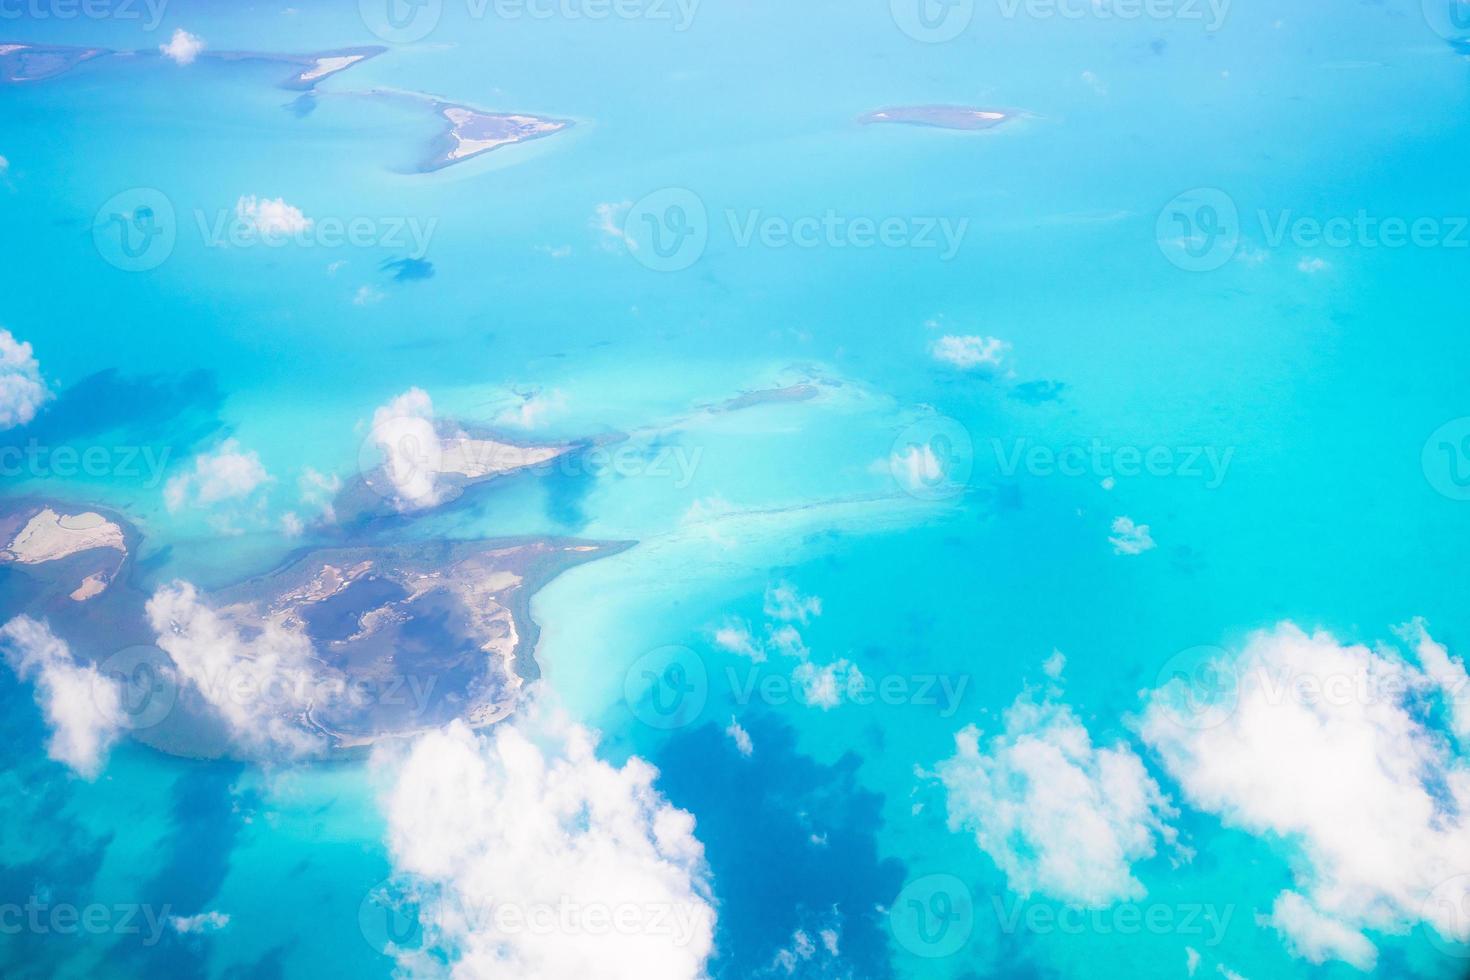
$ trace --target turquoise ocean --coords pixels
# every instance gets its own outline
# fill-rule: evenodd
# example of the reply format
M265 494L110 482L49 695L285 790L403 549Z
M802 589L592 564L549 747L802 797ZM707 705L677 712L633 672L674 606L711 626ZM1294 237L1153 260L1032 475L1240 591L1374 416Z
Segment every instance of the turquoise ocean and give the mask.
M140 528L142 581L222 586L269 570L312 539L282 533L306 469L353 478L374 409L412 386L426 390L440 415L495 425L529 398L546 409L523 439L621 433L644 454L694 461L688 477L651 467L513 476L396 532L404 536L564 535L639 544L563 574L534 598L544 680L573 717L601 732L600 756L649 759L668 801L694 814L719 903L714 977L786 975L772 964L796 932L841 923L843 969L856 977L1183 977L1187 946L1244 977L1354 977L1352 967L1295 960L1256 918L1291 881L1290 849L1183 806L1176 822L1195 857L1177 866L1162 854L1133 867L1151 902L1232 910L1223 933L1008 930L1001 908L1027 907L970 834L946 826L944 789L931 774L966 724L987 729L1062 650L1066 698L1098 743L1134 738L1140 696L1179 649L1228 644L1285 619L1371 644L1417 616L1452 650L1470 648L1469 510L1422 455L1431 432L1470 412L1465 247L1324 247L1269 239L1276 216L1470 216L1470 62L1413 2L1232 4L1217 31L1181 18L1011 16L983 1L960 37L932 44L905 34L886 3L703 0L691 19L482 16L446 0L438 28L329 79L303 104L276 63L103 58L46 81L0 87L0 325L31 345L55 399L32 425L0 434L10 444L145 446L170 455L161 474L7 475L5 492L112 508ZM168 904L178 916L226 910L229 927L191 936L0 934L0 974L9 977L389 977L394 969L359 922L364 896L391 871L377 783L364 760L271 766L179 759L124 741L92 782L49 760L31 689L6 672L0 684L0 901ZM22 15L0 21L3 42L156 50L179 27L221 50L300 53L382 43L349 2L216 3L173 0L155 30L134 19ZM869 677L964 685L954 703L919 696L823 709L749 684L786 674L720 647L714 632L733 621L763 634L766 590L782 582L822 601L800 632L815 661L851 660ZM288 201L308 216L431 228L423 254L402 243L210 248L202 228L248 195ZM415 172L438 122L419 105L363 95L377 88L574 121L569 131L432 173ZM741 221L834 215L967 222L954 256L929 248L741 244ZM688 189L706 208L708 244L688 269L649 269L600 218L663 188ZM202 512L167 510L162 481L226 436L256 452L273 481L225 527ZM173 205L177 243L159 267L134 273L105 262L92 231L105 201L136 188L157 189ZM1019 449L1093 445L1229 452L1223 474L1066 475L1007 463ZM1157 227L1168 202L1193 188L1219 189L1239 208L1237 257L1210 272L1181 268ZM935 873L959 877L976 898L973 933L943 958L895 933L888 911L907 882ZM956 425L968 478L954 493L905 492L889 466L912 425ZM627 695L651 653L685 647L703 673L692 715L668 728ZM1017 113L992 131L858 124L867 110L911 104L965 104ZM1464 966L1416 930L1376 937L1383 976L1451 977ZM963 370L930 356L940 335L992 335L1009 345L1001 370ZM1120 557L1107 541L1120 515L1148 525L1157 548ZM710 411L743 393L811 383L816 397ZM725 733L733 719L751 736L749 759ZM1180 793L1143 751L1166 794Z

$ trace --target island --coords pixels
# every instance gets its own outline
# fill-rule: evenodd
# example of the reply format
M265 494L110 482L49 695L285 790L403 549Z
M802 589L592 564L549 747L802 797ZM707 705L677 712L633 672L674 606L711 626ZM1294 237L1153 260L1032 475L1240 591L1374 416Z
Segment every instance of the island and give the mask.
M629 547L626 543L528 538L472 541L443 541L311 550L270 574L206 596L203 600L247 636L270 628L305 639L312 651L310 688L316 698L298 722L330 749L353 748L462 720L474 727L489 726L511 715L520 703L526 683L541 676L534 654L540 631L530 616L530 596L566 569Z
M61 590L72 602L85 602L104 591L127 559L129 551L121 524L91 510L68 512L69 508L55 508L48 502L34 502L14 509L0 516L0 541L8 542L0 550L0 565L49 566L38 578L48 580L52 591Z
M298 68L295 73L280 83L281 88L309 92L319 83L364 61L384 53L387 49L381 46L361 46L304 54L286 54L249 51L236 51L206 52L201 56L231 62L256 60L287 64Z
M625 550L632 542L533 537L468 540L383 541L384 523L366 525L343 544L297 549L273 569L211 590L158 578L156 555L138 570L141 535L124 517L101 508L51 501L14 501L0 512L0 623L20 614L43 620L76 659L124 685L125 726L136 740L167 753L194 758L266 759L280 755L336 756L460 719L474 727L490 726L516 712L540 671L535 655L540 630L531 615L531 599L545 584L572 567ZM178 590L207 620L202 632L187 622L159 620L149 601Z
M115 53L106 48L78 47L15 43L0 43L0 83L25 83L45 80L65 74L84 62Z
M385 101L403 101L427 106L445 122L445 128L430 146L429 154L417 167L418 173L432 173L503 147L546 137L570 128L574 123L570 120L545 117L523 112L495 112L445 100L420 92L391 89L376 89L364 94L368 97Z
M1015 114L996 110L954 105L917 105L885 107L868 112L858 117L859 122L865 124L887 123L923 126L955 130L976 131L990 129L1004 122Z

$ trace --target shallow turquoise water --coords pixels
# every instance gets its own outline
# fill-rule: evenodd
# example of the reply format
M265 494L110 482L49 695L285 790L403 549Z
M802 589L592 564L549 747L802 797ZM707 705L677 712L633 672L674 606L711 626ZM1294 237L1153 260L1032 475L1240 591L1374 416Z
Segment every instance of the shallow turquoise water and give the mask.
M539 435L615 432L700 453L694 476L512 478L471 510L425 519L407 535L574 534L641 545L565 575L536 598L545 677L573 714L602 730L608 756L643 755L661 768L660 789L697 818L721 902L717 976L756 976L793 934L842 909L844 948L855 976L1179 976L1186 944L1247 977L1354 974L1293 959L1253 919L1291 879L1280 850L1188 809L1179 821L1198 857L1179 869L1160 857L1135 868L1154 903L1232 908L1224 935L1006 932L990 900L1009 901L1004 879L968 835L945 828L943 789L927 776L965 723L992 724L1055 647L1068 656L1066 695L1099 741L1121 736L1170 655L1288 618L1369 642L1418 615L1453 649L1470 633L1462 555L1470 507L1436 492L1420 461L1428 433L1465 413L1464 249L1271 248L1257 215L1469 215L1466 63L1411 4L1234 6L1218 33L1183 23L1003 18L987 7L959 40L926 46L897 31L884 4L707 3L686 33L653 22L467 21L452 3L438 32L330 79L309 116L288 113L278 65L99 61L45 83L0 89L2 325L29 343L61 399L99 371L118 372L89 403L108 419L70 442L154 446L183 466L197 433L233 435L276 477L262 507L225 538L201 515L168 513L159 481L128 475L12 480L7 489L114 506L141 526L150 579L222 584L272 567L295 545L278 531L303 467L351 476L373 409L412 385L426 389L443 415L490 421L532 386L561 400ZM140 901L231 913L228 929L146 945L117 935L0 937L0 970L22 976L388 976L392 965L360 936L358 904L390 868L371 779L361 762L281 771L183 761L123 745L94 784L47 762L30 693L6 674L3 890L78 903ZM802 637L824 659L849 658L871 676L941 676L966 685L953 711L911 702L819 709L739 695L751 665L714 647L710 631L731 615L759 624L764 589L782 579L825 604ZM183 26L220 48L307 52L375 41L350 5L306 4L282 11L177 2L157 34L112 21L0 21L0 39L150 48ZM433 278L397 283L379 268L403 247L209 249L197 226L247 194L284 198L311 216L414 221L429 228ZM430 175L410 173L436 128L423 112L345 94L379 86L576 120L571 132ZM923 249L741 248L725 214L915 216L969 220L952 262ZM596 209L671 185L695 190L711 214L709 249L688 271L646 270L594 227ZM1233 455L1218 487L1187 475L1117 480L1001 472L1017 444L1058 447L1096 440L1112 446L1210 447ZM891 938L882 914L907 879L942 871L967 881L985 913L963 952L922 960ZM1244 215L1244 260L1207 274L1176 269L1155 241L1158 212L1177 192L1222 187ZM962 423L974 441L972 492L934 502L898 493L884 463L904 425L931 410ZM182 217L174 253L156 271L130 275L101 262L89 230L101 202L133 186L161 189ZM638 658L669 643L691 648L709 671L705 706L685 728L656 729L630 711L623 684ZM1018 108L1026 118L982 135L852 123L876 105L935 102ZM945 333L997 335L1011 344L1012 379L953 372L927 356L937 318ZM814 375L842 383L815 399L713 416L706 405ZM1459 968L1414 933L1382 939L1384 970L1434 978ZM1123 561L1106 545L1110 521L1123 513L1150 524L1158 549ZM734 716L752 733L756 755L742 761L722 732ZM1014 391L1037 380L1064 384L1059 399L1030 404Z

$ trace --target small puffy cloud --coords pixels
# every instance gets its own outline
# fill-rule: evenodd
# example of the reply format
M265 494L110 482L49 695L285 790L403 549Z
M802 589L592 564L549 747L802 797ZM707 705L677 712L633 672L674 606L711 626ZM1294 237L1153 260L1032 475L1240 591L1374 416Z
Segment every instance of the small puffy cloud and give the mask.
M170 916L168 920L170 927L180 934L199 934L216 931L228 925L231 917L227 914L216 911L210 911L186 917Z
M799 631L789 623L778 627L768 627L768 645L784 656L805 659L809 656L809 651L805 644Z
M89 780L99 774L109 749L122 734L123 693L117 681L103 676L93 664L80 665L73 657L66 643L54 635L46 624L26 616L15 617L0 628L0 647L11 670L23 681L35 683L35 700L41 708L52 734L48 742L48 757L66 765Z
M716 646L728 652L747 657L756 662L763 662L766 658L766 653L753 635L747 622L734 617L728 617L722 624L713 630L712 639Z
M1282 842L1296 885L1278 896L1268 920L1297 954L1316 963L1336 958L1368 970L1377 956L1364 930L1401 932L1422 921L1446 940L1470 941L1470 925L1456 910L1470 907L1470 767L1464 740L1454 734L1465 690L1457 684L1462 669L1417 621L1401 632L1421 661L1417 665L1400 649L1341 643L1326 631L1309 634L1289 622L1252 635L1237 654L1223 654L1209 669L1222 680L1208 716L1181 714L1179 705L1194 703L1197 692L1181 677L1147 694L1139 731L1193 806L1218 816L1225 825Z
M1374 969L1377 959L1377 949L1363 934L1330 917L1318 912L1301 894L1286 890L1276 899L1267 922L1275 928L1294 955L1316 964L1334 960L1346 962L1364 972Z
M318 512L322 521L333 524L336 520L334 501L343 486L342 478L336 474L324 474L310 467L305 467L298 481L301 504Z
M50 396L29 343L17 341L8 330L0 328L0 431L29 423Z
M1155 548L1156 544L1151 535L1149 525L1135 523L1131 517L1119 516L1111 525L1112 534L1108 540L1113 545L1114 553L1121 555L1137 555Z
M818 707L825 711L841 704L844 692L864 689L866 682L859 668L846 659L839 659L831 663L819 666L809 661L802 662L793 670L792 677L802 701L809 706Z
M978 368L998 368L1012 345L997 338L971 335L946 335L936 340L931 346L931 354L935 359L963 370L972 370Z
M1192 947L1185 947L1186 959L1186 968L1188 977L1194 977L1196 973L1201 960L1201 956L1199 952Z
M822 609L822 599L816 596L803 596L795 586L788 582L783 581L769 586L764 594L763 611L768 617L789 622L794 621L806 624L810 618L821 615Z
M438 503L440 498L436 485L440 440L433 423L433 407L430 395L414 386L374 411L371 437L385 456L384 473L396 492L398 507L405 510L422 509Z
M1297 263L1297 269L1302 272L1308 274L1314 274L1325 271L1330 268L1330 264L1324 260L1318 257L1304 257Z
M606 202L597 204L590 224L601 235L603 249L616 252L621 247L631 251L637 249L637 241L625 232L624 221L632 206L632 202L627 200L619 202Z
M264 238L285 238L302 233L310 229L313 223L300 209L287 203L282 198L270 199L252 196L241 196L236 202L236 218Z
M929 444L919 446L909 446L906 450L894 452L886 463L887 470L904 489L912 491L922 491L934 487L948 476L942 463ZM885 464L880 460L873 468L874 472L883 472Z
M950 829L969 831L1006 876L1010 888L1024 897L1036 892L1066 902L1097 906L1143 897L1144 887L1132 874L1132 863L1154 856L1159 840L1172 845L1176 835L1166 822L1177 814L1134 752L1124 743L1098 748L1069 706L1048 700L1037 703L1028 692L1017 699L1004 713L1004 731L984 742L978 729L970 725L956 735L956 754L939 765L938 775L946 789Z
M220 502L246 497L272 479L254 451L241 451L238 441L232 438L224 441L213 451L195 457L193 471L180 474L170 479L165 486L165 502L170 513L186 507L208 507Z
M361 285L353 296L353 304L357 306L367 306L376 304L384 299L386 294L371 285Z
M1066 659L1060 650L1053 650L1052 654L1043 663L1043 672L1050 678L1054 680L1060 679L1065 668Z
M549 392L539 392L523 396L520 403L497 414L494 421L498 425L524 429L533 429L545 424L548 420L565 411L567 404L565 394L557 389Z
M715 912L707 866L692 815L671 806L653 786L658 771L637 756L617 767L597 758L595 733L533 703L515 718L478 735L460 721L420 737L409 746L383 746L374 753L373 766L384 778L389 850L397 877L421 886L422 948L396 950L401 971L416 975L419 969L462 977L645 977L651 980L689 980L705 976L714 945Z
M0 156L0 179L6 176L9 170L10 164L7 158L3 156Z
M160 52L165 56L179 65L188 65L194 62L207 45L203 39L182 29L176 29L169 42L159 47Z
M725 730L725 734L731 738L740 754L748 759L753 753L753 745L749 733L741 726L736 718L732 716L730 724Z
M157 645L171 657L181 679L190 683L228 727L236 743L254 751L299 756L313 753L324 747L321 737L303 728L302 718L315 699L345 690L344 679L320 665L307 638L274 623L247 637L222 614L206 606L192 584L177 582L157 590L145 605L149 622L157 637Z

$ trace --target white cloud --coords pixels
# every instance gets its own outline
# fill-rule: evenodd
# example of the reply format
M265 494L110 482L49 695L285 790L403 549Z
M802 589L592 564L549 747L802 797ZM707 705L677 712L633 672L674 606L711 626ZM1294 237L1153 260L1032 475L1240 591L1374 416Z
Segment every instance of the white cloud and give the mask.
M1201 960L1201 956L1198 951L1191 947L1185 947L1187 976L1194 977Z
M806 705L828 710L840 704L844 691L864 690L865 680L860 670L845 658L819 667L808 660L800 664L793 670L792 677L802 699Z
M1419 622L1402 631L1417 646L1423 669L1392 648L1342 644L1326 631L1309 635L1289 622L1252 635L1238 654L1223 657L1213 668L1227 683L1204 724L1178 708L1193 693L1181 679L1148 693L1140 730L1192 805L1219 816L1226 825L1281 840L1288 851L1297 888L1279 895L1270 920L1298 954L1312 960L1338 958L1367 969L1375 953L1363 929L1400 933L1422 920L1447 939L1470 940L1470 921L1453 911L1470 903L1470 767L1463 749L1434 719L1444 716L1452 726L1459 714L1443 681L1459 676Z
M10 669L23 681L35 682L35 697L51 730L47 755L91 780L100 772L110 746L121 736L122 692L116 681L102 676L93 664L78 665L66 644L43 623L26 616L15 617L0 628L0 645Z
M384 473L396 491L400 509L418 509L429 507L439 502L436 479L440 464L440 440L433 423L433 407L430 395L415 386L375 410L372 422L372 438L385 456Z
M313 224L312 220L306 217L300 209L287 203L281 198L271 199L259 198L252 195L239 197L236 206L236 217L263 237L289 237L309 230Z
M336 519L334 501L343 484L342 478L336 474L324 474L311 467L305 467L298 481L301 505L315 509L325 523L335 523Z
M10 164L7 158L3 156L0 156L0 179L6 176L9 170Z
M361 285L355 293L352 301L354 305L359 306L373 305L383 300L386 294L370 285Z
M1096 907L1144 896L1144 887L1132 874L1132 863L1154 856L1158 839L1173 845L1175 834L1165 821L1177 815L1133 751L1121 742L1109 748L1095 748L1086 729L1065 704L1034 701L1029 692L1020 696L1004 713L1004 732L982 743L980 730L970 725L956 735L956 754L937 768L947 792L950 828L969 830L1006 876L1010 888L1024 897L1038 892L1059 900Z
M532 429L540 426L566 409L567 401L564 393L558 390L547 392L540 392L522 397L520 403L499 413L495 419L496 424L525 429Z
M185 917L175 916L169 917L169 925L177 932L181 934L200 934L221 929L228 925L231 917L227 914L216 911L212 911Z
M304 533L305 528L305 524L297 514L293 512L286 512L282 517L281 523L283 533L288 537L294 538L299 537Z
M602 236L602 248L615 251L621 246L631 251L637 250L637 241L625 232L624 221L632 206L632 201L619 202L604 202L596 205L591 224Z
M893 453L887 463L887 469L902 487L909 490L925 490L933 487L947 476L943 465L929 444L925 442L924 446L910 446L906 451ZM882 472L884 464L880 461L874 468L874 472Z
M768 627L768 644L784 656L805 659L809 656L809 651L805 644L799 631L788 623L779 627Z
M160 45L159 50L169 59L180 65L187 65L193 63L206 47L206 43L201 38L182 29L176 29L169 42L164 45Z
M971 335L945 335L931 344L931 354L935 359L965 370L983 367L995 368L1000 366L1006 353L1012 348L1010 344L997 338Z
M534 704L519 716L478 735L460 721L420 737L410 745L379 748L373 766L389 778L384 805L395 872L427 887L419 918L424 934L424 949L398 951L401 971L442 973L441 958L449 960L454 978L513 976L531 978L622 976L667 980L703 977L713 949L715 916L707 866L692 815L671 806L653 787L658 771L636 756L618 768L595 757L596 734Z
M175 512L186 506L207 507L223 501L245 497L272 480L255 451L241 451L238 441L232 438L224 441L212 452L195 456L193 473L186 472L171 478L165 486L165 502L170 512Z
M1131 517L1119 516L1111 525L1112 535L1108 540L1113 546L1115 555L1137 555L1155 548L1156 544L1151 535L1149 525L1135 523Z
M822 609L822 599L816 596L803 596L795 586L785 581L773 584L767 588L764 595L763 610L768 617L789 622L796 621L805 624L813 617L821 615Z
M748 731L741 726L736 718L732 716L730 725L725 729L725 734L729 736L735 744L737 749L742 756L749 758L753 753L753 744Z
M1320 913L1301 895L1292 891L1284 891L1278 897L1266 922L1275 927L1293 954L1318 965L1333 959L1346 962L1363 971L1373 970L1377 960L1377 948L1362 934L1338 920Z
M155 592L145 605L149 621L157 637L157 645L171 657L181 678L188 681L214 709L240 745L258 751L279 751L291 756L314 753L324 747L321 737L302 728L304 712L315 702L345 690L344 679L318 664L308 638L270 622L263 630L247 638L226 617L204 605L193 585L178 581Z
M712 638L715 645L728 652L747 657L756 662L763 662L766 658L765 650L756 642L747 623L735 617L728 617L723 624L713 630Z
M17 341L8 330L0 328L0 431L29 423L50 396L29 343Z
M1043 663L1043 672L1050 678L1054 680L1060 679L1066 664L1066 659L1060 650L1053 650L1052 654Z
M1318 257L1304 257L1298 262L1297 267L1299 271L1308 274L1315 274L1326 270L1330 268L1330 264L1324 260Z

